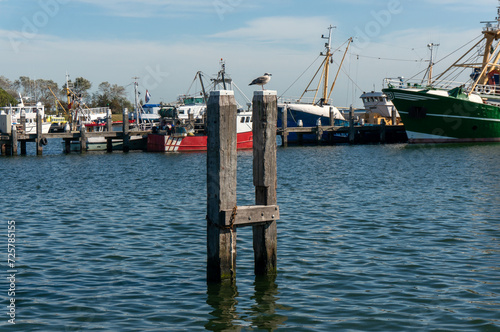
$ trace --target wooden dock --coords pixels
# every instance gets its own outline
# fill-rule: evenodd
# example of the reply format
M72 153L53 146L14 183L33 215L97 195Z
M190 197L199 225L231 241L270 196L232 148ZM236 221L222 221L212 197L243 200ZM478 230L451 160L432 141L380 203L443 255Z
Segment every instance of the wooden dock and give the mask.
M408 141L405 129L403 125L395 125L397 119L392 119L392 125L387 125L384 121L379 125L354 125L354 117L351 111L349 126L335 126L334 123L333 113L330 114L330 125L326 126L319 125L312 127L287 127L287 112L283 112L283 120L282 118L283 127L277 129L277 135L281 136L283 148L289 145L288 135L291 133L297 134L298 140L292 144L299 145L312 144L321 145L327 145L347 143L349 144L394 143L404 143ZM309 135L309 139L304 139L304 135ZM314 135L315 139L311 140L310 135Z
M129 126L127 110L124 109L122 131L112 131L112 125L111 118L108 118L107 127L105 131L93 132L87 132L85 126L81 126L82 130L78 131L42 134L41 124L42 122L40 116L37 117L37 128L36 133L27 134L23 128L19 129L13 125L9 133L4 133L0 134L1 155L18 155L18 142L20 147L20 155L26 155L26 142L32 142L36 144L36 155L43 155L43 148L47 143L47 139L57 138L62 139L65 143L64 152L68 153L71 152L71 146L72 142L77 142L80 146L80 152L84 154L87 150L87 138L97 137L105 139L107 143L107 151L110 152L113 150L113 141L123 141L122 150L127 153L131 148L129 139L133 136L144 136L152 131L130 130Z

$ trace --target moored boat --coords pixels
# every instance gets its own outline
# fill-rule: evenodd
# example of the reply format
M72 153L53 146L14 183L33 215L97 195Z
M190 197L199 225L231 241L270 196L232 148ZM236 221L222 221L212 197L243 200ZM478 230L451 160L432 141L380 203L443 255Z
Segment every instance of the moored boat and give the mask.
M158 112L162 116L161 125L161 129L154 133L148 135L147 142L147 151L152 152L174 152L207 151L206 116L208 95L204 88L200 72L198 72L202 88L202 97L196 96L192 97L186 96L182 97L182 104L177 106L168 106ZM237 121L237 149L251 149L253 145L252 120L252 112L248 109L246 110L238 106ZM233 86L237 88L231 78L225 73L225 64L221 60L221 68L216 79L212 79L212 89L216 90L223 89L234 94Z
M380 124L382 120L387 124L402 124L401 118L394 105L389 99L383 92L375 91L365 92L359 97L362 99L365 110L362 118L364 123L373 124Z
M19 102L16 106L12 106L0 107L0 111L11 115L12 124L17 126L20 130L22 125L21 120L24 115L25 120L24 127L24 132L28 134L36 134L36 126L37 114L40 114L42 121L42 134L48 134L52 123L45 121L45 115L44 106L40 101L35 104L24 104L23 97L19 93Z
M402 118L410 143L482 142L500 142L500 83L498 70L500 59L500 6L497 20L493 22L487 22L482 32L482 38L466 53L443 73L433 80L430 76L427 84L386 80L387 88L382 90L393 102ZM443 80L456 68L471 68L473 71L468 82L462 83L447 82ZM482 47L482 59L477 60L477 46ZM463 59L472 59L463 63Z
M333 105L331 101L331 95L350 44L353 38L348 39L344 57L338 69L335 79L330 87L329 85L330 63L333 63L333 54L331 45L332 41L332 26L330 26L328 36L321 36L329 41L325 45L325 50L321 54L324 58L319 68L300 98L292 100L287 100L281 97L278 103L278 116L277 127L283 127L284 117L286 111L286 127L290 128L297 127L313 127L318 125L327 126L333 121L335 126L347 126L348 123L338 108ZM300 143L317 142L317 136L314 134L303 134L300 138ZM292 144L299 141L298 135L292 132L288 134L288 143ZM316 89L309 89L320 70L322 72ZM306 93L312 91L316 92L312 100L306 101L304 97ZM327 138L329 133L322 134Z

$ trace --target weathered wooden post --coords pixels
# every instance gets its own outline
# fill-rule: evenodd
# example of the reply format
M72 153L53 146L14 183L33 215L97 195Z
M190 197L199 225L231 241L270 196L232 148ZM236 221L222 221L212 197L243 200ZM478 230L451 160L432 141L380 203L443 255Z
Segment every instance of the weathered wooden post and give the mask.
M331 127L332 125L332 128L335 124L334 110L332 106L330 106L329 111L329 123Z
M80 152L82 153L86 153L87 149L87 142L86 127L83 121L82 122L80 125Z
M321 122L319 121L318 121L316 129L316 144L319 145L321 144L322 134L323 136L323 130L321 126Z
M275 128L277 121L277 95L276 91L264 90L266 91L255 91L253 99L253 180L255 188L255 202L257 206L276 206L276 212L277 212L277 172ZM253 226L253 241L255 261L255 275L275 274L277 270L277 228L276 221L279 215L276 213L266 223Z
M329 124L331 128L331 129L328 134L328 139L330 143L333 143L334 141L334 133L335 119L334 110L332 106L330 106L329 111Z
M287 122L287 118L288 108L286 105L283 107L282 124L282 146L284 147L288 147L288 139Z
M40 113L38 112L37 111L36 120L36 153L37 155L41 155L43 154L42 135L42 118Z
M11 152L13 156L17 155L18 153L18 136L17 129L16 125L12 125L11 134Z
M67 153L71 153L71 139L64 139L65 145L64 152Z
M237 108L233 91L212 91L207 106L207 130L208 134L207 143L207 282L217 282L234 278L236 263L236 227L253 226L253 241L255 256L255 271L256 275L275 274L276 270L277 235L276 222L279 218L279 208L276 204L276 142L277 96L275 91L257 91L254 96L253 103L253 151L254 155L253 172L256 197L256 206L236 206L237 160L236 148Z
M353 144L355 140L355 136L354 119L354 111L352 105L350 107L349 115L350 113L349 126L349 143L352 144Z
M386 124L385 120L382 119L380 123L380 143L386 143Z
M129 133L129 125L128 110L129 109L125 108L123 110L123 125L122 129L123 141L123 152L128 152L129 150L129 142L130 138Z
M107 114L106 121L107 131L110 132L112 131L112 114L110 109L107 109Z
M392 107L391 112L391 119L392 125L397 125L397 121L396 108L394 107Z
M236 143L236 121L237 107L233 91L211 91L207 106L207 130L208 134L207 141L207 281L212 282L218 282L224 279L229 279L235 277L236 255L236 230L234 225L236 210L236 172L237 166ZM230 224L226 227L225 219L221 218L221 211L229 209L233 211Z
M23 108L20 113L20 122L23 135L25 132L26 134L26 116L25 111Z
M107 110L107 114L106 123L107 131L110 132L113 130L112 127L112 113L110 109ZM112 138L107 138L106 141L107 144L106 147L107 152L112 152Z

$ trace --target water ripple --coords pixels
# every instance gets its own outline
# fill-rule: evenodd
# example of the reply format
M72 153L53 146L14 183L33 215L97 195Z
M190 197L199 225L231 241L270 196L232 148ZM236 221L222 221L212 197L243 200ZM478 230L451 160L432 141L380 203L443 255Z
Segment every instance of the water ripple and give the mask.
M281 218L278 222L278 276L269 278L253 277L252 229L238 229L237 281L208 286L205 279L206 249L206 154L93 153L64 155L54 148L41 158L35 156L0 158L3 189L8 195L1 200L3 226L9 220L16 219L16 253L18 257L16 281L17 331L108 331L221 330L401 331L405 330L440 331L500 331L500 269L498 263L500 252L500 153L497 145L445 145L438 147L399 145L281 148L278 153L278 196ZM252 152L241 152L238 157L238 205L253 205Z

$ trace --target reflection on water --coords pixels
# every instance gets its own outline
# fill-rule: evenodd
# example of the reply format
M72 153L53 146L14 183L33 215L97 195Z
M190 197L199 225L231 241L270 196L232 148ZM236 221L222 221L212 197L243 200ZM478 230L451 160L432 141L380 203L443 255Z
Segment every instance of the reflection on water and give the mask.
M244 327L249 327L272 331L283 325L287 317L277 313L278 309L284 309L277 304L279 292L276 280L276 276L256 276L254 284L254 295L250 298L255 302L251 307L249 314L242 314L238 309L238 292L235 280L226 280L221 283L209 283L207 286L207 303L214 309L210 313L212 317L205 326L206 329L211 331L240 330Z

